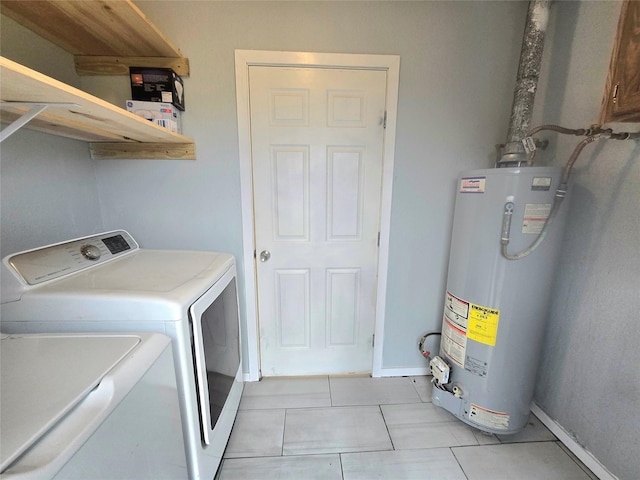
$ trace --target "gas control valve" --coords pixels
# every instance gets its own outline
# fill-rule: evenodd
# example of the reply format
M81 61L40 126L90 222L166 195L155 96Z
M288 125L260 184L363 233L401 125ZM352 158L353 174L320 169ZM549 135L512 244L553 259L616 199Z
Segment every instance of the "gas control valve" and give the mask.
M436 356L430 360L429 365L431 373L436 381L443 385L449 383L450 368L447 363L438 356Z

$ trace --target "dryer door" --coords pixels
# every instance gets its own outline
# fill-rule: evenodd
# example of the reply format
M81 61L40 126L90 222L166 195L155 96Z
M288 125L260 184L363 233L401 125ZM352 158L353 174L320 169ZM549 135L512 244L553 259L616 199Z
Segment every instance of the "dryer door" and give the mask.
M206 445L212 444L213 431L222 413L227 399L236 382L242 382L238 304L234 266L201 297L189 309L191 326L193 331L197 387L203 440Z

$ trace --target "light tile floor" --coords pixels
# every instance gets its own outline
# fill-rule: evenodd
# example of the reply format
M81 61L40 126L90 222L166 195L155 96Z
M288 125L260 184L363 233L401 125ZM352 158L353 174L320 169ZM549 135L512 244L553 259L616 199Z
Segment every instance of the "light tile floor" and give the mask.
M569 452L533 414L525 430L514 436L497 436L485 434L461 422L445 411L431 404L431 377L374 378L362 377L322 377L305 378L266 378L261 381L246 384L239 411L217 478L221 480L243 479L341 480L372 479L409 480L501 480L588 480L597 478Z

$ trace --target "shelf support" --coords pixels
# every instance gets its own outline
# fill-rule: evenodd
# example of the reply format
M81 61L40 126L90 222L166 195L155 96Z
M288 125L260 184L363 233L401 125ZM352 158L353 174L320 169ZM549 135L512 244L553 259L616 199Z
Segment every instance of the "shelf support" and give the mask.
M90 154L92 159L149 159L158 160L165 159L196 160L195 143L176 144L172 143L141 143L129 142L125 143L101 142L92 142L90 145Z
M68 103L44 103L22 102L0 102L0 108L13 107L31 107L26 112L3 129L0 133L0 143L17 131L42 112L49 106L62 107L78 107L78 104Z

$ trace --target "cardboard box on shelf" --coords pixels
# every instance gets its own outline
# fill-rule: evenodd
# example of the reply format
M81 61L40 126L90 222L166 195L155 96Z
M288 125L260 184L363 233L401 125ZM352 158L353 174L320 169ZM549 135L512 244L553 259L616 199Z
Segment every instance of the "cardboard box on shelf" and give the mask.
M131 112L146 119L171 130L177 133L182 133L181 118L181 113L173 104L169 103L146 101L126 100L126 109Z
M129 67L130 75L132 99L142 101L149 101L167 103L171 103L181 111L185 111L184 92L184 86L181 77L169 68L159 68Z

